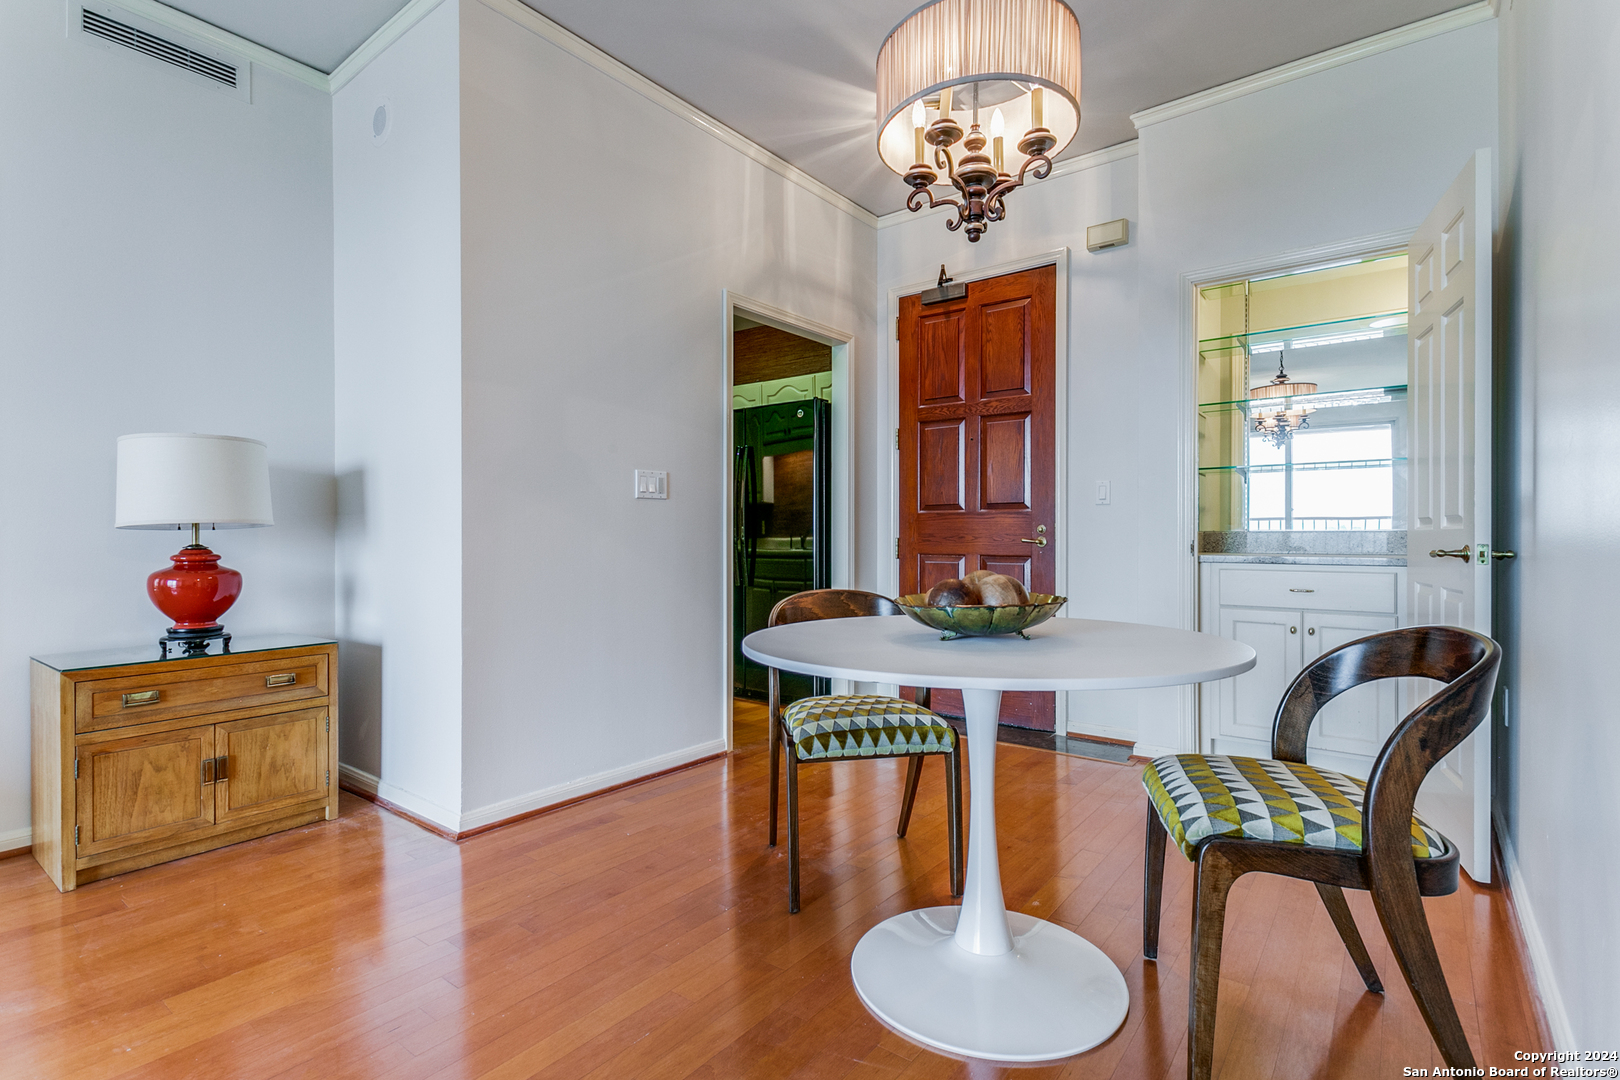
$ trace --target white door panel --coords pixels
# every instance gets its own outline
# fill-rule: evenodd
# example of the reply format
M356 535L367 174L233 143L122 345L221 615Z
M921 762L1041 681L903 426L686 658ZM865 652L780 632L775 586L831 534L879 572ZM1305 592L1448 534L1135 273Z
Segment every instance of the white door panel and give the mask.
M1376 755L1399 719L1396 681L1381 680L1353 688L1336 698L1323 708L1313 725L1308 745L1308 757L1315 764L1317 750L1358 756L1364 763L1352 774L1365 778ZM1396 616L1306 612L1304 619L1304 659L1307 664L1325 653L1369 634L1396 628Z
M1275 713L1283 694L1302 667L1303 620L1300 611L1257 609L1221 609L1219 635L1247 644L1256 651L1257 665L1248 672L1221 682L1221 706L1217 729L1221 735L1262 740L1269 749Z
M1492 613L1490 586L1491 503L1490 356L1492 162L1489 149L1476 154L1413 237L1409 250L1409 369L1408 600L1405 617L1409 625L1444 624L1490 633ZM1488 718L1460 748L1434 768L1418 797L1419 811L1458 847L1463 868L1478 882L1490 881L1491 724ZM1414 707L1426 693L1412 688L1401 695L1405 708ZM1450 550L1463 557L1439 555Z

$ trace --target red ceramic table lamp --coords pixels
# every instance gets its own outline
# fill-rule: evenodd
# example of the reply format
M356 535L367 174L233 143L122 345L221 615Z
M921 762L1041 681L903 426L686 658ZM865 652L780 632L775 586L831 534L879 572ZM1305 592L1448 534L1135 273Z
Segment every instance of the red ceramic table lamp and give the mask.
M182 656L205 653L211 640L222 637L224 650L229 651L230 636L217 620L232 606L241 591L242 577L237 571L219 565L219 556L200 543L200 529L240 528L272 525L266 444L252 439L215 435L150 433L121 436L118 441L115 528L161 530L191 528L192 542L172 557L172 565L151 574L146 585L151 600L174 623L160 642L165 657L172 642L182 644Z

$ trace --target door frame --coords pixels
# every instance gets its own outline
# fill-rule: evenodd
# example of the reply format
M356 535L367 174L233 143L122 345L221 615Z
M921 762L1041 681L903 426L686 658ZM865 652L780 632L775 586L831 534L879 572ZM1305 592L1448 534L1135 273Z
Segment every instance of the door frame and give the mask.
M1054 353L1055 490L1054 529L1061 524L1064 540L1055 546L1055 588L1058 595L1069 595L1068 436L1068 371L1070 356L1068 325L1070 250L1067 246L1005 262L954 271L952 281L964 284L1051 265L1055 266ZM913 282L888 289L886 335L888 342L887 402L885 412L888 430L899 432L899 342L897 333L900 299L936 286L937 273ZM896 440L889 448L888 534L885 549L897 551L899 532L899 449ZM1068 693L1056 693L1055 730L1067 735ZM887 583L890 595L899 595L899 561L897 555L888 559ZM886 686L878 691L897 695L898 686ZM1056 617L1069 617L1068 604Z
M1197 383L1197 291L1201 288L1264 275L1322 269L1334 263L1406 250L1418 226L1410 227L1307 248L1248 258L1179 274L1181 354L1184 358L1179 385L1179 470L1178 526L1183 542L1188 543L1190 558L1183 563L1181 586L1184 629L1199 630L1200 596L1198 506ZM1204 733L1197 685L1180 687L1179 753L1202 753Z
M774 328L830 346L832 351L831 473L829 534L831 550L830 586L834 588L850 588L853 544L852 483L853 472L850 406L850 354L855 335L725 288L722 292L721 420L723 433L718 465L721 486L721 574L722 586L721 669L723 681L722 735L727 753L734 748L733 723L733 641L735 586L731 541L734 526L731 493L734 463L731 429L733 408L734 322L737 314ZM834 692L842 692L835 679Z

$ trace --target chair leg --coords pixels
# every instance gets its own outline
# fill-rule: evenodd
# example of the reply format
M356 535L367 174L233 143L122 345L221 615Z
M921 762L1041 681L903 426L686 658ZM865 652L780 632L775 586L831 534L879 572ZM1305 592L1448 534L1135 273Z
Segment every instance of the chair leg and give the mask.
M1320 882L1315 882L1316 888L1368 991L1375 993L1383 993L1384 989L1355 923L1341 888Z
M1157 955L1162 906L1162 889L1167 833L1152 802L1148 801L1147 808L1144 871L1143 942L1143 956L1148 959L1157 959Z
M950 849L950 875L951 893L953 897L962 896L964 891L962 846L962 782L960 749L954 749L948 753L947 768L947 790L948 834Z
M771 726L769 784L770 789L769 820L769 846L776 847L778 838L778 809L781 750L778 746L776 726L773 719Z
M792 740L783 739L786 758L786 777L789 878L789 913L797 913L800 909L800 889L799 856L800 842L797 770L798 761Z
M1404 867L1374 866L1371 873L1373 902L1400 968L1446 1064L1454 1068L1475 1068L1475 1061L1460 1022L1434 944L1409 856L1405 854Z
M1225 910L1229 888L1240 874L1216 845L1206 844L1197 858L1192 943L1192 976L1189 993L1188 1036L1188 1080L1211 1080L1217 997Z
M919 784L921 767L923 759L922 755L910 755L908 759L908 767L903 799L896 835L902 839L906 835Z

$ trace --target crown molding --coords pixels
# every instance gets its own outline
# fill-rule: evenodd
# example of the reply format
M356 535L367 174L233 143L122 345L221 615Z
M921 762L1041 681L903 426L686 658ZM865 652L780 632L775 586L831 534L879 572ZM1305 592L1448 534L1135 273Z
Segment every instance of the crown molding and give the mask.
M1497 15L1495 0L1480 0L1472 4L1394 29L1132 114L1130 118L1139 131L1145 127L1361 59L1492 19Z
M1045 183L1057 178L1137 156L1139 144L1138 139L1124 142L1056 162L1047 178L1035 183ZM877 216L876 227L880 229L890 228L909 221L918 220L944 213L948 207L936 207L914 213L904 209Z
M218 48L238 54L257 66L278 72L315 89L329 92L329 78L325 73L155 0L108 0L106 1L164 27L182 33Z
M444 0L411 0L338 65L328 77L328 92L335 93L349 83L365 67L441 4Z
M477 0L487 7L557 46L610 78L700 129L752 160L868 226L876 227L878 217L847 197L647 78L580 37L530 8L519 0Z

